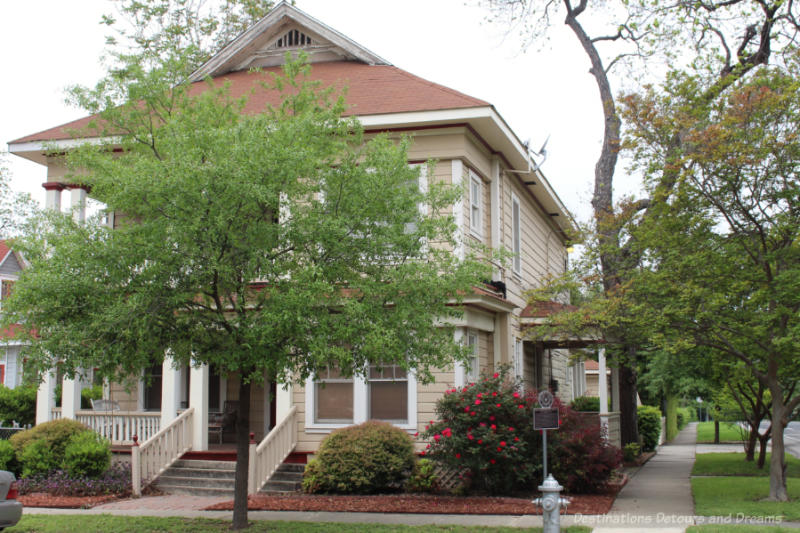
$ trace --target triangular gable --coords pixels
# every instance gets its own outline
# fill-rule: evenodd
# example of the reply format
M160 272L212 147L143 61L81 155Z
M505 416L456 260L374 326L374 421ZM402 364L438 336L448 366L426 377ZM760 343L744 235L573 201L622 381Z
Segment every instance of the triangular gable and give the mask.
M16 253L12 251L11 253L7 254L5 258L0 261L0 269L3 273L10 274L16 273L22 270L23 268L17 257Z
M229 72L259 67L268 67L282 64L286 53L296 54L303 51L309 54L310 63L337 61L354 61L372 65L389 65L388 62L352 40L283 0L266 16L232 41L212 58L191 75L190 81L199 81L206 77L216 77Z

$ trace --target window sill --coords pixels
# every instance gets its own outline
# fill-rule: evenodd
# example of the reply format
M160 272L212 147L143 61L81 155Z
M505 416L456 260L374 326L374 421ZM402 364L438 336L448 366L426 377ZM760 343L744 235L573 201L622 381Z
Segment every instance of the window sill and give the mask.
M315 424L311 426L307 426L304 431L309 434L328 434L335 430L355 425L357 425L354 421L353 423L333 424ZM409 424L393 424L393 426L410 433L417 431L417 427Z

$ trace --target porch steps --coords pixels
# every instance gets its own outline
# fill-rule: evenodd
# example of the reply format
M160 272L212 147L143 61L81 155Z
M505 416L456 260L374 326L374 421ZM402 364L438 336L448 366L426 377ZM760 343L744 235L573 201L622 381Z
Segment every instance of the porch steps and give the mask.
M291 492L295 492L301 489L304 469L306 464L290 463L283 462L278 468L259 493L266 494L275 494Z
M153 486L166 493L199 496L228 497L232 499L234 495L235 462L186 459L182 459L177 461L156 480ZM264 494L274 494L298 491L301 487L305 464L289 463L282 463L260 492Z
M172 466L159 476L153 486L166 493L199 496L229 497L233 499L234 491L235 462L226 461L192 460L181 459L175 462Z

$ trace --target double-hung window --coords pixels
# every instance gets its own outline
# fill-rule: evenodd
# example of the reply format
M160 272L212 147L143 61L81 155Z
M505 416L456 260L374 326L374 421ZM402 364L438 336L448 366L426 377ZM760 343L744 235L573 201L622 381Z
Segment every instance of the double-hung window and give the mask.
M518 197L513 192L511 197L512 203L512 241L513 263L512 265L514 273L521 274L521 223L520 202Z
M383 366L371 365L369 370L368 383L369 419L386 421L404 424L408 422L408 376L406 371L398 365L391 365Z
M481 238L483 231L483 184L481 178L470 170L470 232L476 236Z
M315 392L314 423L331 424L343 424L352 423L354 418L354 401L354 382L352 377L348 378L344 377L336 370L330 368L320 374L314 385Z

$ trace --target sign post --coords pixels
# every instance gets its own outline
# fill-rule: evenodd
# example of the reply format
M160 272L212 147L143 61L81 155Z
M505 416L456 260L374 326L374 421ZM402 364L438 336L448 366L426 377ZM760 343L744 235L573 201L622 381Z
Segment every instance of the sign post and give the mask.
M547 438L547 430L559 428L559 416L558 409L553 407L554 396L548 391L542 391L537 398L541 407L533 409L533 428L542 431L543 455L543 484L538 487L542 494L541 498L536 498L532 503L543 508L543 517L544 533L560 533L560 508L568 504L569 500L560 497L559 493L563 489L552 475L548 475Z

